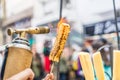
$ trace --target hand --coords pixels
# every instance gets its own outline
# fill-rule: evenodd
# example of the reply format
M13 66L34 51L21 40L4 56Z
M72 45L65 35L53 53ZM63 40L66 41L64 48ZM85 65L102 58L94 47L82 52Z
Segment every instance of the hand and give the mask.
M51 74L47 74L45 78L42 80L54 80L54 76L53 73L49 73Z
M6 80L33 80L34 76L34 75L33 71L29 68L27 69L26 69L23 71L13 76Z
M27 69L26 69L23 71L7 79L8 80L33 80L34 76L34 75L33 71L29 68ZM42 80L54 80L54 78L53 73L49 73L51 74L47 74L47 76Z

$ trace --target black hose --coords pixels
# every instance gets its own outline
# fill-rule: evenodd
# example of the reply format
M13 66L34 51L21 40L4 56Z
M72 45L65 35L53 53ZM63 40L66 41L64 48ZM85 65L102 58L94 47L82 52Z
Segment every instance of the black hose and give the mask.
M1 79L3 80L5 68L7 59L8 53L8 48L6 48L4 58L2 67L1 72Z

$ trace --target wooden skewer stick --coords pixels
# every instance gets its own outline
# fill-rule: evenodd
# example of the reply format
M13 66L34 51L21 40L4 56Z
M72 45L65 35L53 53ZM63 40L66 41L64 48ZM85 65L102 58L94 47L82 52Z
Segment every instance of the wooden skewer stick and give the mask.
M102 59L100 52L97 52L93 54L93 61L96 74L96 75L98 79L99 80L106 80L105 77L103 66Z
M120 80L120 51L118 50L114 50L113 53L113 80Z
M91 58L89 54L90 53L85 52L81 52L80 55L80 61L82 66L83 72L85 76L85 80L94 80L94 72L92 64Z

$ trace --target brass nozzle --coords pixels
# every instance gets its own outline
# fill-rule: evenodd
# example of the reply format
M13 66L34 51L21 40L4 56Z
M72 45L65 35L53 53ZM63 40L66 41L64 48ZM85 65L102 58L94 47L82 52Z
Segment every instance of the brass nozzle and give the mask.
M15 30L11 28L10 27L7 31L8 35L10 35L10 36L14 34L15 32Z
M21 35L24 31L24 33L33 34L42 34L49 33L50 32L50 28L48 27L30 27L32 28L22 29L15 29L9 28L7 31L8 35L10 35L10 36L14 34L14 33L19 34Z

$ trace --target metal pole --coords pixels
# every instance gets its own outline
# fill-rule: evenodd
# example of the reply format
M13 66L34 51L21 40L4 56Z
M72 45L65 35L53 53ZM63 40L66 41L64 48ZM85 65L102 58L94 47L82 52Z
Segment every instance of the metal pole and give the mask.
M113 74L113 47L111 45L109 49L110 53L110 57L111 69L111 80L112 80Z
M63 0L60 0L60 6L59 17L59 22L62 17L62 8Z
M115 24L117 36L117 38L118 50L120 50L120 48L119 43L120 45L119 33L117 22L117 16L116 11L117 13L116 9L115 0L113 0L113 4L114 12Z
M60 0L60 4L59 17L59 22L61 20L62 16L62 8L63 0ZM59 68L60 64L60 62L58 62L57 67L57 71L58 69L57 74L57 80L59 80L60 76L58 75L60 75L59 70L60 66Z

